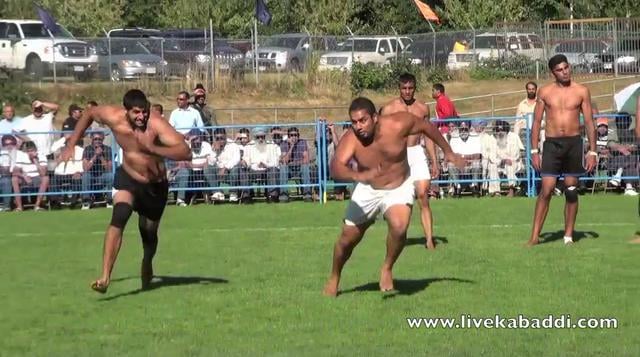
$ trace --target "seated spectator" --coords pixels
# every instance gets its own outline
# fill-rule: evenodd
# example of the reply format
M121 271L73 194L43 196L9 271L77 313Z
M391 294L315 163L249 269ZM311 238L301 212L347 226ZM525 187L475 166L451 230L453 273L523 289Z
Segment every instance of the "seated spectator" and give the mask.
M283 141L280 145L281 152L280 167L280 185L287 185L289 180L293 177L300 177L303 185L310 185L311 181L310 177L309 156L308 146L306 140L300 138L300 133L296 127L290 127L287 131L287 141ZM307 186L303 188L304 201L312 201L311 191L311 187ZM286 202L289 200L287 187L282 190L279 198L280 202Z
M466 121L461 121L458 129L459 137L451 137L450 146L454 152L460 154L467 163L465 168L462 171L453 165L449 164L448 167L451 180L455 181L460 180L460 175L471 176L471 181L470 187L475 196L479 196L480 192L479 183L482 170L482 148L479 136L470 136L470 124ZM453 191L454 195L459 196L461 192L461 183L454 183L454 187Z
M520 139L516 133L510 131L510 125L507 121L497 120L493 129L495 138L494 145L488 150L489 172L489 194L495 196L500 196L500 174L507 176L509 188L508 197L514 197L516 192L517 182L517 173L523 169L523 163L521 158Z
M67 162L62 162L58 159L61 152L65 147L67 139L72 135L68 131L63 137L55 141L52 146L51 150L54 155L56 164L51 184L51 189L55 191L61 192L64 190L78 192L82 189L83 163L83 154L82 143L80 140L76 145L74 155L72 159ZM56 205L62 201L62 196L52 197L53 204ZM65 184L70 184L69 187L65 187Z
M178 191L177 205L182 207L186 206L186 193L185 189L189 187L193 188L196 181L204 181L207 186L212 186L215 182L214 174L210 171L204 171L209 166L209 162L214 154L211 146L207 141L203 142L200 131L194 128L187 134L186 138L192 153L192 161L183 162L178 162L178 168L176 176Z
M227 182L233 186L239 186L240 156L240 149L238 145L233 142L228 142L226 132L224 128L216 128L213 133L214 139L214 143L212 147L214 153L209 158L208 166L205 170L205 176L211 180L211 186L216 188L220 187L221 182ZM217 189L213 194L211 198L215 201L222 201L225 197L221 190ZM238 189L233 189L230 193L230 201L238 202Z
M35 211L42 210L42 203L45 193L49 186L49 177L47 174L47 162L45 158L38 153L36 146L32 141L28 141L23 144L23 151L16 152L16 162L12 170L12 184L15 195L16 211L23 211L21 192L26 189L39 191L37 197L35 204Z
M0 212L5 211L11 211L12 178L12 169L15 165L17 152L17 139L11 135L3 135L1 140L0 159Z
M151 105L151 113L154 113L164 119L163 108L164 107L160 104L155 104Z
M239 176L239 185L244 187L240 192L239 200L243 201L250 200L250 191L248 187L249 183L249 161L248 156L249 148L254 144L251 140L249 128L241 128L236 136L236 144L240 151ZM230 201L234 202L238 200L231 197Z
M270 186L274 186L278 185L279 166L279 162L281 154L280 147L273 143L266 142L266 130L263 128L256 128L252 131L256 142L252 145L248 146L248 153L247 158L250 171L250 181L255 182L259 180ZM277 201L278 197L278 190L276 186L269 189L268 201L273 202Z
M597 131L597 148L599 156L598 169L604 171L608 174L615 173L609 183L615 187L619 187L623 181L621 177L637 176L637 156L632 154L636 147L629 145L620 144L615 129L609 129L609 123L608 118L601 118L596 119ZM625 186L624 196L637 196L638 194L634 187L635 180L624 180Z
M111 206L112 198L110 191L113 185L113 156L111 148L104 144L105 135L101 132L95 132L91 134L91 144L84 149L83 156L83 168L84 172L82 178L82 190L86 192L91 191L107 191L106 196L107 206ZM82 210L90 209L93 202L93 194L85 193L83 197L83 203Z
M495 146L495 142L496 140L494 136L487 132L486 128L488 123L484 120L473 122L472 126L472 130L480 141L481 148L482 162L482 173L481 175L483 179L482 188L483 194L488 192L489 184L487 180L489 177L489 160L490 152L491 148Z

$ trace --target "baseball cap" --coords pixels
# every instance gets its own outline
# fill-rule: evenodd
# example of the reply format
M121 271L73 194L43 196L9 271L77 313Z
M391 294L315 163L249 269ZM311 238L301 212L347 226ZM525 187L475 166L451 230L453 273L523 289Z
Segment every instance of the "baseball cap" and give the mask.
M608 126L608 119L606 118L597 118L596 122L596 126L604 125Z

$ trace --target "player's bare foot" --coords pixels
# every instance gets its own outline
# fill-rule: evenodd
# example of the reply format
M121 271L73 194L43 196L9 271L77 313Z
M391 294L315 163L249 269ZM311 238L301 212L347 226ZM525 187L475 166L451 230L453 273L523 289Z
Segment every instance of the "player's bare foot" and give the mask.
M425 244L425 248L429 250L435 250L436 246L435 241L432 239L427 239Z
M394 289L394 285L393 280L392 273L390 270L382 268L381 273L379 285L380 289L382 292L386 292L393 291Z
M630 241L631 244L640 244L640 235L636 235L635 238Z
M108 287L109 283L99 279L91 283L91 289L92 289L97 292L103 294L107 292Z
M333 278L329 278L329 279L325 285L323 292L323 295L331 297L337 297L338 289L338 280L339 279L331 277Z
M529 247L531 247L539 244L539 239L535 238L537 239L531 239L525 244Z
M143 259L143 261L141 265L141 287L144 291L150 288L150 285L153 278L153 271L152 264L150 263L145 263Z

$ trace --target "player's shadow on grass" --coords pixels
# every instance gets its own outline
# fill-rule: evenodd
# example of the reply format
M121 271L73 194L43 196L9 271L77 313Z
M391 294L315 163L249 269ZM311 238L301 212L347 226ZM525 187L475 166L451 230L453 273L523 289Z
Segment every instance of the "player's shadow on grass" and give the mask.
M137 295L137 294L151 291L159 288L173 286L193 285L196 284L205 285L223 283L228 283L229 281L225 279L218 278L187 276L155 276L148 289L137 289L132 291L111 296L101 299L101 301L110 301L121 297ZM131 276L123 278L113 279L112 282L122 281L132 279L140 279L136 276Z
M395 290L384 294L384 298L390 298L399 295L412 295L424 290L433 283L441 282L474 283L474 281L466 279L444 277L442 278L414 279L394 279ZM349 289L340 291L339 295L359 292L380 291L379 282L372 282Z
M418 245L424 246L426 243L426 239L423 235L422 237L412 237L407 239L405 243L405 246ZM434 236L434 240L436 244L436 246L442 244L448 244L449 242L447 238L446 237Z
M540 235L541 240L540 242L541 244L554 242L555 241L564 239L564 231L560 230L555 232L545 232ZM585 232L579 231L574 231L573 240L575 243L582 239L587 238L598 238L601 236L597 232L589 231Z

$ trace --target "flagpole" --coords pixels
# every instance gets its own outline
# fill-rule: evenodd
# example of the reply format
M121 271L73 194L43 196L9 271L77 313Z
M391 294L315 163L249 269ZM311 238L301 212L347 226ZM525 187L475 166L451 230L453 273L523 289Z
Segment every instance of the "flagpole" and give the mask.
M255 69L255 73L256 85L258 85L259 81L259 76L258 71L259 73L258 62L258 56L259 58L258 51L258 40L257 19L254 19L254 53Z

